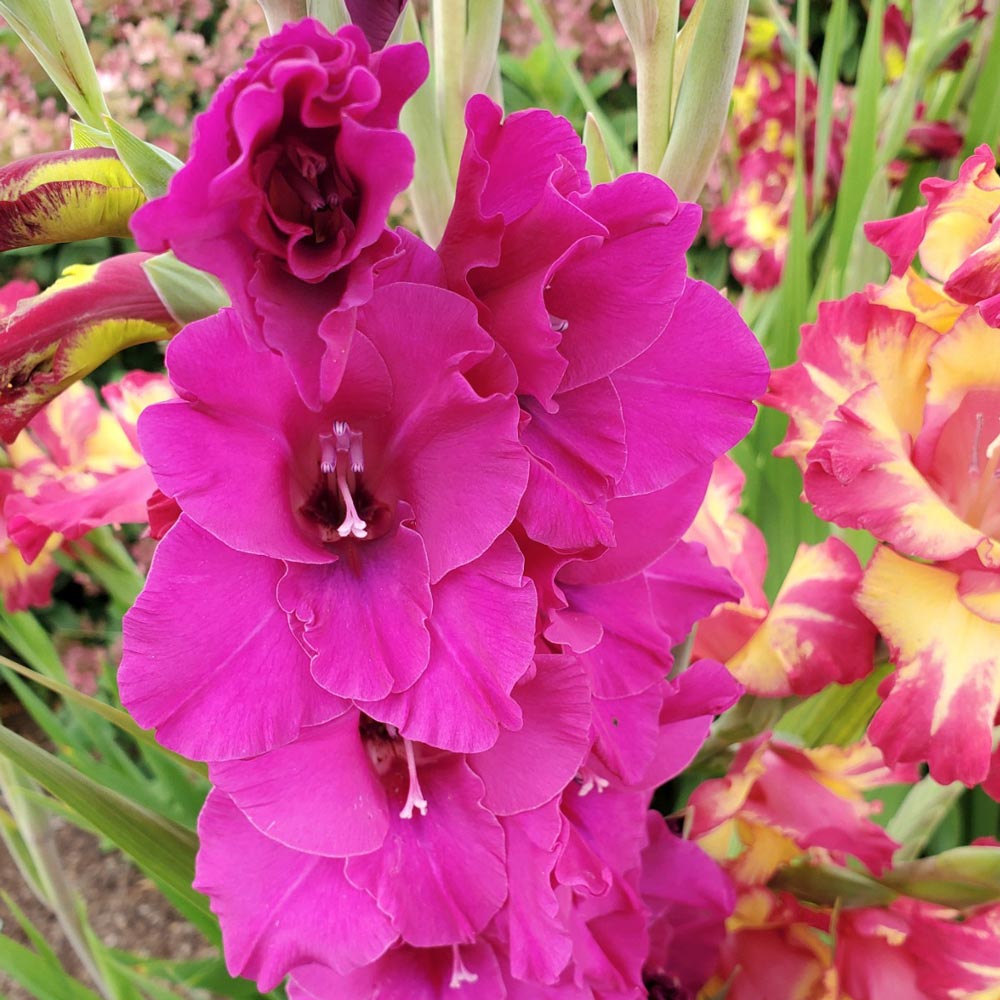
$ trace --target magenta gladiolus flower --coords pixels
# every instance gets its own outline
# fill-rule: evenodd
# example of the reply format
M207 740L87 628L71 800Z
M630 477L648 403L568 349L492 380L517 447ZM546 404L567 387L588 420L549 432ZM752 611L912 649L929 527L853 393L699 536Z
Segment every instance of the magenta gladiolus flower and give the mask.
M455 207L439 249L450 287L476 301L482 322L513 365L524 417L522 439L531 457L531 478L518 516L530 538L562 552L617 545L623 529L611 499L650 494L690 477L695 506L705 490L700 472L745 433L755 415L751 400L765 391L768 368L761 348L733 308L710 286L686 279L685 253L699 226L699 209L680 202L665 183L647 174L629 174L593 189L585 169L585 149L569 123L540 110L517 113L502 121L501 109L481 95L470 100L466 114L468 135L459 173ZM672 543L647 530L642 535L649 564Z
M400 107L426 72L421 49L396 46L374 56L356 27L331 35L307 20L272 37L201 118L192 161L136 219L140 241L219 275L235 306L181 331L166 355L176 399L149 408L138 430L157 488L155 530L164 530L146 587L124 622L121 700L168 747L209 762L214 789L202 811L196 882L221 920L228 968L270 990L288 975L295 1000L444 1000L632 1000L653 983L697 989L711 965L732 894L701 851L674 839L647 811L653 788L681 772L741 688L720 664L706 660L670 679L672 648L720 601L737 599L738 589L699 546L679 541L700 505L714 460L748 429L768 373L762 349L720 293L687 277L684 257L699 216L656 177L635 174L592 188L581 142L567 122L540 111L507 118L485 96L472 99L455 209L438 253L410 234L385 228L390 199L409 181L413 151L396 127ZM675 872L690 862L697 883L689 899Z
M527 458L517 440L518 406L510 394L479 395L463 375L492 349L469 304L444 290L399 282L380 288L359 316L340 388L318 413L304 405L281 357L253 350L232 310L186 328L169 350L168 366L180 400L149 409L139 429L157 484L185 513L158 549L148 586L127 618L121 684L123 699L142 724L159 726L163 742L192 756L218 760L255 754L292 739L301 726L327 721L347 708L338 699L353 699L369 716L398 727L404 736L462 752L484 750L496 741L500 728L520 729L522 713L509 694L534 657L535 595L523 572L523 557L508 533L527 478ZM259 624L234 653L232 639L248 620ZM222 727L213 722L229 703L246 706ZM225 375L217 373L211 359L225 359ZM192 684L204 689L203 697L191 698Z
M336 386L353 326L353 309L370 298L375 264L394 253L399 241L385 226L390 203L411 180L413 155L408 139L397 129L399 110L427 74L427 55L420 45L395 46L373 55L361 29L349 25L333 36L316 21L303 20L264 40L244 70L229 79L196 124L192 157L173 179L167 195L151 203L133 217L133 230L141 245L152 250L172 249L181 260L217 275L231 297L253 341L283 354L305 399L314 409Z

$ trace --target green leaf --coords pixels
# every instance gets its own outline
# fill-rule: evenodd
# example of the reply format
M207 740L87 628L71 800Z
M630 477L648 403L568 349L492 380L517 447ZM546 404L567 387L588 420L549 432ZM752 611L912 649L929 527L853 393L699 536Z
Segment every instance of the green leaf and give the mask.
M59 962L58 957L42 934L19 906L13 897L5 891L0 890L0 897L40 956L46 959L51 964L58 966Z
M975 89L970 100L968 124L965 131L965 145L963 155L967 157L980 143L986 143L995 148L1000 130L1000 101L997 96L1000 91L1000 25L995 14L990 20L992 32L985 58L975 78Z
M59 655L48 634L31 613L26 611L14 613L4 612L0 614L0 637L20 656L36 670L62 680L67 680Z
M205 991L213 996L232 998L232 1000L257 1000L261 995L255 985L246 979L229 976L222 958L211 958L179 961L145 958L117 950L114 955L120 965L134 970L138 975L170 982L188 989ZM274 996L279 990L265 995Z
M218 929L206 900L192 888L197 838L192 832L86 777L68 764L8 730L0 727L0 753L37 781L51 793L77 812L91 825L119 847L149 874L189 904L188 913L198 915L198 927L215 938Z
M27 883L33 894L37 896L41 893L40 878L35 862L21 832L19 825L12 814L4 809L0 809L0 837L23 879Z
M175 319L184 324L213 315L230 304L229 298L219 282L213 276L182 263L170 251L149 259L142 266L158 296Z
M137 137L115 121L108 115L104 115L104 123L119 157L132 176L150 200L166 193L170 179L183 164L180 160L162 149Z
M818 746L830 744L845 746L860 739L881 702L878 692L881 681L892 669L891 664L879 664L867 678L850 685L832 685L798 705L786 714L775 727L779 734L797 736L808 746Z
M37 1000L102 1000L97 994L66 973L62 966L53 963L48 955L41 955L14 941L5 935L0 934L0 969L26 989Z
M130 736L139 743L153 747L157 752L166 756L200 776L207 776L207 768L201 763L188 760L160 746L151 732L140 728L125 712L97 699L83 693L71 685L46 676L5 657L0 656L0 665L60 695L65 699L84 708L109 722Z
M817 212L822 202L826 185L827 164L833 119L834 98L840 78L841 64L846 38L847 0L833 0L826 22L823 38L823 47L817 84L818 92L817 96L814 152L813 213Z
M87 947L110 1000L146 1000L132 980L119 969L109 950L95 933L86 918L85 914L81 913L81 924ZM167 993L166 997L157 997L156 1000L179 1000L175 995Z
M927 844L964 792L964 786L957 782L943 786L927 776L910 787L904 799L885 828L890 836L901 845L893 858L898 863L916 858L925 850Z
M73 118L70 123L72 149L97 148L113 148L113 143L109 133L90 126Z
M822 280L815 289L814 300L821 298L839 298L842 294L842 278L852 251L866 195L876 171L876 156L879 124L878 117L879 99L883 82L881 52L884 0L872 0L865 37L862 47L855 98L855 114L846 148L844 169L839 190L830 243Z

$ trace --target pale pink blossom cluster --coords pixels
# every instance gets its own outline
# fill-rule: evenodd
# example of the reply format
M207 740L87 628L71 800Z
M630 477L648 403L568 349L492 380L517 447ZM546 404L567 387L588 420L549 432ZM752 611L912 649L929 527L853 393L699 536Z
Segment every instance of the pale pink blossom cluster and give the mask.
M627 72L631 65L631 52L626 34L610 0L600 0L596 3L581 3L576 0L545 0L544 4L552 21L560 47L579 50L579 64L584 75L589 78L607 70ZM541 42L541 36L528 7L522 0L515 1L505 6L503 37L511 52L519 56L526 56Z
M73 0L76 11L89 36L101 86L112 115L139 135L181 156L186 153L192 115L202 110L223 79L245 62L266 29L262 10L256 0L149 0ZM39 104L39 88L45 87L43 73L26 47L0 50L0 163L70 146L69 118L64 105L53 95L47 95Z
M69 117L51 94L39 101L38 87L42 78L41 71L29 56L14 52L0 45L0 163L28 157L34 153L68 147L69 141Z

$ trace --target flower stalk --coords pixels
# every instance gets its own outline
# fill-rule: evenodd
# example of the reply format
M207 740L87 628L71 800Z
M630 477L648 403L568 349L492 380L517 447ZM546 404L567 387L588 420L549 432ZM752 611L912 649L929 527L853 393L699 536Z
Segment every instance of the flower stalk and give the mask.
M676 106L665 151L655 172L674 188L682 199L695 199L703 187L723 134L744 34L749 0L701 0L702 11L676 100Z

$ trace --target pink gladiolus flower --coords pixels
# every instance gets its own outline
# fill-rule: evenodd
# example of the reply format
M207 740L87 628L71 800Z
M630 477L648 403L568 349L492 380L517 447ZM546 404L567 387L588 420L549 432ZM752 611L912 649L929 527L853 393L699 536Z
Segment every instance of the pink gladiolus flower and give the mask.
M531 457L531 475L518 518L530 538L563 553L620 544L629 530L614 513L613 498L645 497L686 480L697 497L703 488L699 473L746 431L754 413L749 400L760 390L767 363L757 343L726 300L708 286L687 279L684 253L698 228L698 209L678 202L672 191L655 177L633 174L592 189L584 167L585 150L569 124L542 111L519 112L502 121L500 110L485 97L476 97L466 107L468 135L459 174L456 204L439 249L450 287L474 300L481 320L511 364L525 419L521 437ZM647 530L644 539L647 565L674 542Z
M759 888L741 892L717 969L706 990L710 995L725 986L732 1000L798 1000L803 997L830 1000L849 996L853 1000L884 1000L887 996L919 1000L953 1000L958 997L991 998L1000 984L1000 963L997 958L1000 941L1000 911L994 905L970 914L903 897L883 907L814 908L801 905L788 893L778 894Z
M692 836L719 861L730 859L726 868L741 885L764 885L778 867L805 852L843 864L847 854L856 857L877 875L888 867L898 845L868 817L879 811L882 805L864 800L863 791L890 783L917 780L913 767L889 768L877 748L864 744L846 748L832 746L800 749L764 735L742 745L731 765L728 778L703 782L691 796ZM730 849L734 836L745 848L734 858Z
M635 174L592 189L573 129L543 111L502 117L487 98L472 99L457 204L438 256L413 236L384 230L388 199L409 178L409 148L393 128L418 58L409 48L371 58L357 30L330 37L309 21L276 35L217 99L203 122L192 163L138 221L145 240L219 272L236 307L187 327L171 345L166 362L178 397L148 409L138 429L160 492L152 506L160 541L145 590L125 619L120 689L128 709L169 747L208 761L215 786L202 814L196 881L222 922L228 967L270 989L289 974L291 997L442 1000L460 989L471 1000L626 1000L654 988L697 989L710 970L731 898L725 879L695 845L677 842L648 810L651 790L689 764L715 716L743 691L721 664L703 660L669 680L672 647L735 586L698 545L679 541L697 511L713 461L747 429L768 371L761 348L721 294L686 277L684 254L699 220L659 179ZM676 872L685 864L695 875L690 898Z
M509 693L532 662L536 603L533 589L523 578L523 558L506 530L515 515L527 477L527 459L517 441L518 406L510 395L478 395L463 375L492 349L467 303L442 289L397 283L380 288L359 315L341 387L318 414L304 405L281 358L253 350L232 310L188 327L169 353L167 367L182 399L150 409L139 430L159 486L186 514L160 546L148 587L128 617L121 681L124 700L145 724L161 726L161 739L191 755L212 759L248 756L290 740L302 726L332 719L340 698L355 699L367 714L401 729L403 735L458 751L484 750L496 741L500 727L519 729L522 715ZM233 579L251 578L241 612L267 627L269 647L232 661L228 620ZM235 724L219 727L209 721L227 698L247 699L247 683L261 683L273 691ZM159 667L169 628L205 630L199 647L178 644L169 672ZM195 676L214 686L217 696L205 701L188 697ZM195 622L178 587L182 565L191 605L203 607L206 620ZM273 694L286 684L297 708L283 707ZM220 380L205 359L226 358L227 377ZM209 634L218 637L210 655L204 646ZM480 620L477 632L466 628L470 615Z
M940 906L903 898L882 909L847 909L837 918L835 960L843 991L854 1000L879 1000L886 996L918 996L936 1000L950 1000L954 997L995 996L1000 980L1000 907L988 907L969 917Z
M788 893L775 894L762 887L740 892L734 912L727 924L728 931L718 966L705 988L705 995L712 996L725 989L727 1000L799 1000L807 997L811 1000L832 1000L841 996L833 979L834 958L828 941L830 921L828 914L819 914L801 904Z
M874 664L875 629L853 603L863 574L857 558L845 543L832 538L816 546L800 546L772 607L762 592L767 555L763 536L737 509L744 480L743 473L726 457L717 461L705 502L686 538L705 543L712 558L728 568L744 592L738 603L733 601L723 604L698 626L692 656L719 659L752 694L765 697L809 696L833 683L848 684L870 674Z
M891 762L927 760L937 781L983 782L989 772L994 720L1000 705L1000 612L1000 494L995 473L1000 459L995 440L1000 423L1000 366L995 361L996 329L992 326L995 225L1000 193L992 156L984 146L962 166L957 182L930 180L921 187L930 203L905 217L868 226L869 236L890 255L895 273L888 283L839 302L822 304L817 323L804 329L799 363L773 376L770 400L792 418L781 452L795 457L804 473L805 493L819 515L844 526L866 529L893 547L877 551L860 586L858 605L886 637L898 669L885 686L886 699L869 732ZM926 277L909 266L918 254Z
M1000 181L996 174L996 161L988 146L982 145L965 161L955 182L930 177L921 184L921 191L929 203L904 216L866 225L866 233L872 243L885 251L891 260L893 276L905 276L932 296L967 305L976 304L986 322L993 326L1000 325L1000 294L996 290L996 278L1000 264L1000 221L996 217L1000 202ZM907 271L917 256L930 282Z
M128 424L123 425L116 415L101 408L92 389L79 381L53 400L7 448L15 469L10 493L6 497L3 508L9 535L29 563L64 540L78 539L97 526L127 522L142 523L146 521L146 503L154 488L152 476L142 457L130 439ZM109 393L128 393L132 385L145 384L147 398L172 396L164 377L135 372Z
M392 200L411 180L413 156L409 142L397 127L399 110L427 74L426 54L420 45L394 46L373 56L361 29L348 25L332 37L318 22L305 19L264 40L246 67L230 79L196 123L192 158L175 176L165 197L149 203L132 221L139 244L150 249L172 249L181 260L219 276L255 343L282 353L307 403L316 410L336 387L354 323L353 309L370 298L375 265L395 252L399 242L384 224Z

